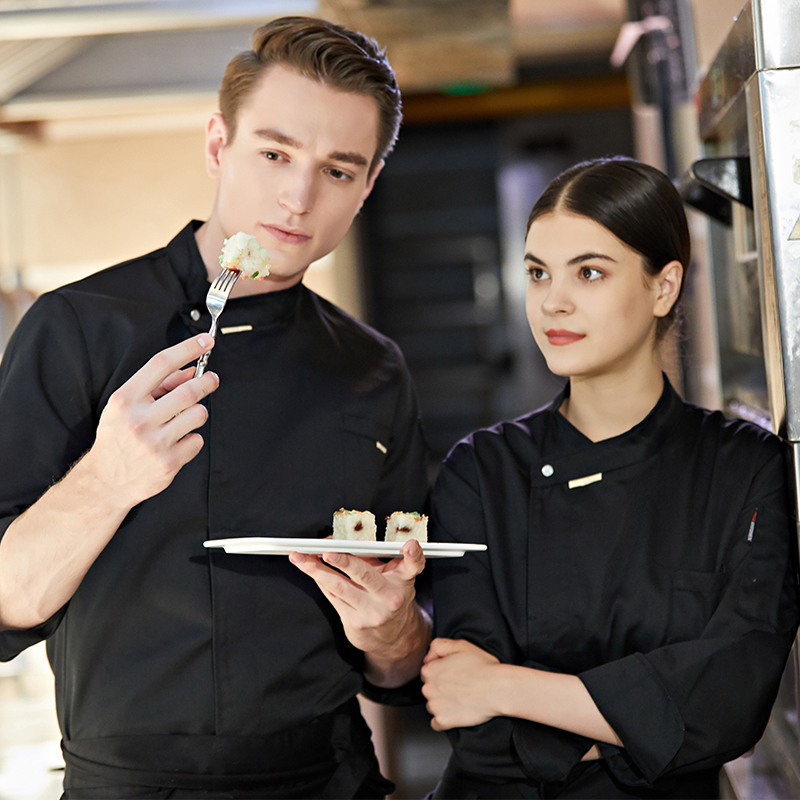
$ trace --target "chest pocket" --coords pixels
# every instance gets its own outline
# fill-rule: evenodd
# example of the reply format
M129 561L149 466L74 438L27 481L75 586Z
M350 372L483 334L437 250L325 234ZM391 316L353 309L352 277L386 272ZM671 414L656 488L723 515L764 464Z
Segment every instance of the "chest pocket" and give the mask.
M390 444L389 440L390 432L389 428L378 421L349 414L342 414L340 428L343 486L345 501L345 507L360 510L368 510L372 509Z
M676 569L673 573L669 630L669 642L688 641L699 637L712 617L720 601L729 575L725 573L714 573Z

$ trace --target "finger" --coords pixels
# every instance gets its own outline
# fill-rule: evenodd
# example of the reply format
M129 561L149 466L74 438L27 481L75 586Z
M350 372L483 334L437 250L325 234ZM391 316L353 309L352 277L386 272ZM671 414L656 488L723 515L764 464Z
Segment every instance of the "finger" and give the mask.
M399 570L400 574L410 580L414 578L422 572L425 566L426 560L420 543L416 539L411 539L404 544L403 549L403 557L402 564Z
M182 342L157 353L127 381L118 391L129 401L137 401L149 396L173 373L212 349L214 345L214 339L208 334L203 334L187 339Z
M163 381L152 393L153 398L156 399L166 394L184 383L194 377L195 367L188 367L188 368L174 372Z
M182 467L198 455L202 448L204 443L203 437L199 434L195 433L191 433L176 443L174 450L174 455L178 468Z
M170 392L157 399L148 413L155 424L164 424L196 405L204 398L217 389L219 385L219 378L214 372L208 372L198 378L193 378L181 384Z
M341 598L348 578L340 573L324 564L319 556L314 556L292 552L289 556L289 561L314 580L330 600L330 594Z
M333 570L322 564L319 556L290 552L289 561L297 567L314 581L339 615L343 620L352 612L357 611L356 606L341 597L341 586L337 587L337 584L341 584L346 578ZM338 588L339 593L332 591L330 587Z
M208 416L208 410L202 404L194 404L175 415L164 424L163 431L168 443L176 443L184 438L193 431L201 427L207 422Z
M322 557L325 562L345 574L352 581L359 586L370 592L377 592L385 585L386 580L378 569L373 565L366 562L368 560L342 553L326 552Z
M455 640L444 638L435 638L431 643L429 650L429 654L433 653L435 658L443 658L456 652L460 649L459 645L461 640Z

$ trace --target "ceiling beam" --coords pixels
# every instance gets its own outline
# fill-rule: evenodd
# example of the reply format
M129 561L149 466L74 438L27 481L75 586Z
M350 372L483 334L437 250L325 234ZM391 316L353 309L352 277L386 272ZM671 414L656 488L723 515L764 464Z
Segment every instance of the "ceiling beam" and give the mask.
M515 65L507 0L354 0L319 0L319 14L327 19L372 36L385 48L402 91L417 91L432 90L457 84L478 82L490 85L505 85L514 81Z
M204 0L122 0L99 2L70 2L54 0L43 2L19 2L15 0L1 0L0 5L0 41L87 36L194 28L251 23L258 24L270 18L289 14L312 15L318 10L316 0Z

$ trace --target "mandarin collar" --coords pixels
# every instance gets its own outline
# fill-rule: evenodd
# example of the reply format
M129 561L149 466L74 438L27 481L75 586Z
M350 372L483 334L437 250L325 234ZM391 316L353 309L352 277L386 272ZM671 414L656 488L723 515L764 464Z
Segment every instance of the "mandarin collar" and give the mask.
M208 331L212 320L204 302L210 286L206 269L196 242L195 232L204 223L193 219L166 247L168 258L184 290L185 298L179 310L183 322L193 334ZM220 327L252 326L253 330L265 329L289 324L294 318L303 288L302 281L289 288L268 293L229 299L220 318Z
M531 464L531 480L536 487L567 482L595 473L607 472L640 462L656 453L663 445L683 414L683 402L671 385L666 375L662 373L664 384L661 396L655 406L645 418L631 429L617 436L594 443L570 423L558 410L569 393L569 382L549 406L549 419L547 435L551 445L545 448L548 455L543 455Z

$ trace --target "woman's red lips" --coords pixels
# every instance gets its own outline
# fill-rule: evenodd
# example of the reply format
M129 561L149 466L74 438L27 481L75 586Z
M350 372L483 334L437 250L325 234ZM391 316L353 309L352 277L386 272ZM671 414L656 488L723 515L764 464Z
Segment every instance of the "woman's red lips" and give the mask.
M550 329L545 332L549 342L551 345L560 346L571 344L585 338L585 334L580 334L568 330L558 329L560 330Z

